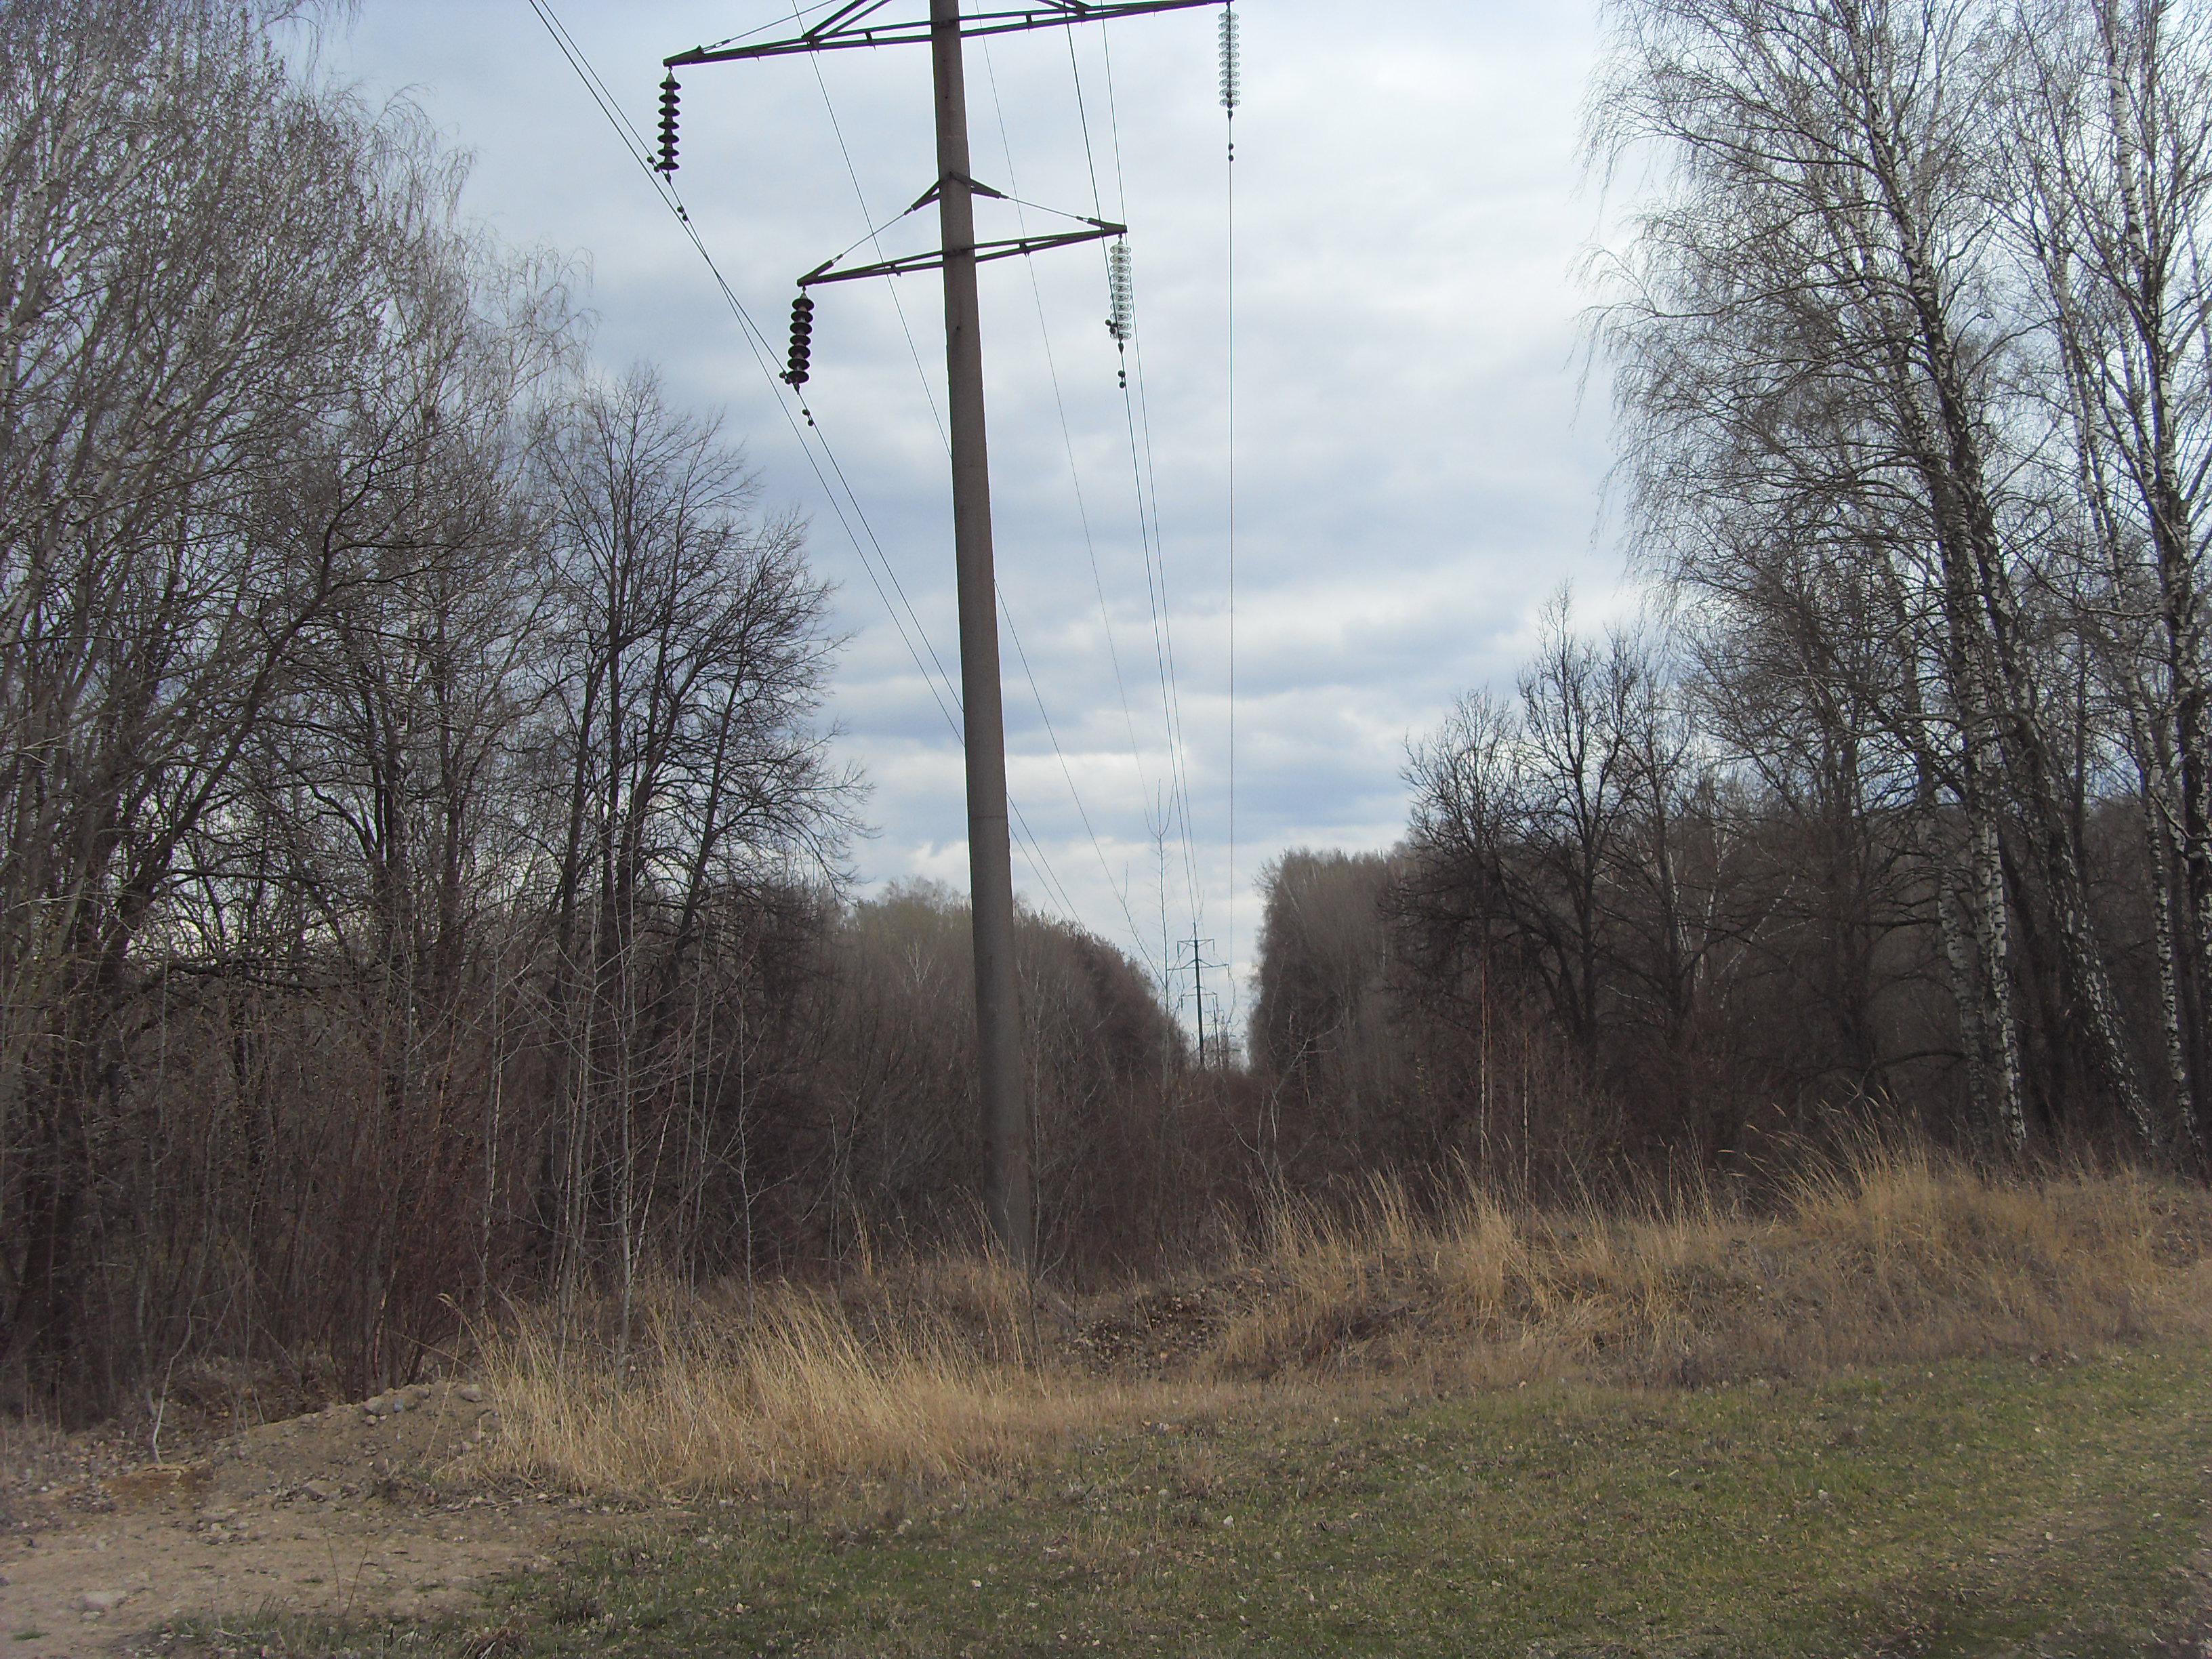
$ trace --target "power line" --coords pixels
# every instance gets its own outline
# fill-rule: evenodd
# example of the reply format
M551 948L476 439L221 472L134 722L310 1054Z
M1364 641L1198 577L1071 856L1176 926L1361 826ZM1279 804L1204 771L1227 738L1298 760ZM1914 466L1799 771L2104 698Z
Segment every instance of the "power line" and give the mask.
M1124 387L1124 404L1140 532L1146 557L1148 594L1152 608L1155 653L1160 678L1164 721L1169 746L1170 779L1166 824L1181 822L1186 901L1195 927L1202 919L1202 905L1197 873L1188 760L1173 645L1171 606L1168 592L1164 540L1159 520L1157 480L1146 398L1140 331L1131 331L1136 387ZM1126 220L1126 170L1123 164L1109 33L1102 27L1101 38L1117 198Z
M741 325L741 332L830 505L954 738L962 737L957 685L939 659L905 589L858 500L817 418L809 415L809 424L802 428L764 351L769 344L700 237L672 181L653 166L650 149L546 0L527 0L635 162L640 166L701 257L722 296ZM1009 801L1027 859L1042 883L1073 920L1080 915L1018 804ZM805 434L812 431L822 454L818 460ZM856 535L846 513L848 506L862 532Z
M1048 738L1060 764L1065 781L1109 885L1126 915L1128 911L1126 896L1114 880L1112 872L1073 775L1073 770L1060 742L1035 675L1021 647L1012 613L1002 587L996 590L998 604L1006 618L1010 635L1013 639ZM1075 903L1065 884L1053 869L1043 850L1042 841L1028 825L1018 805L1014 810L1028 843L1025 850L1040 878L1070 919L1080 922L1082 916L1081 908ZM864 221L872 218L842 130L826 82L817 59L813 64L817 86L823 100L825 111L837 140ZM918 378L921 383L942 441L950 453L949 435L938 413L933 388L930 384L901 302L898 299L896 283L890 283L891 296L902 325ZM1036 204L1024 202L1017 195L1008 194L1005 198L1015 204L1025 231L1026 224L1024 210ZM877 252L880 258L879 228L868 233L851 246L857 247L863 242L876 241ZM1073 437L1067 437L1064 406L1061 416L1064 435L1066 439L1072 469L1073 465ZM1134 932L1132 920L1133 938L1139 949L1149 957L1140 934ZM1007 146L1009 185L1013 185L1011 149ZM1002 142L1005 136L1003 109L999 110ZM1040 289L1037 301L1041 327L1043 317ZM1045 339L1048 361L1052 362L1048 332ZM997 99L994 69L992 74L993 94L995 105ZM1084 520L1086 541L1090 537L1086 514ZM1117 681L1121 676L1117 656L1115 662ZM1030 271L1033 288L1037 285L1033 266ZM1079 512L1081 508L1079 477L1078 483ZM1058 383L1055 366L1054 369L1054 382L1057 393ZM987 68L990 62L988 46L986 51ZM939 665L940 673L945 672L940 660ZM1094 551L1092 561L1095 572L1096 562ZM1111 650L1110 622L1109 641ZM902 587L901 597L903 601L905 597ZM1080 216L1063 215L1073 218Z
M763 356L768 341L735 293L698 234L672 180L653 166L649 147L547 0L527 0L634 163L637 165L703 261L723 298L741 325L741 333L834 511L946 720L957 736L957 691L939 660L935 665L952 700L950 707L923 662L847 514L848 503L902 603L907 597L872 526L848 483L842 501L805 437L805 430L815 430L823 454L844 485L844 476L824 434L813 423L802 429L769 358ZM928 640L908 602L906 609L926 647Z
M1140 441L1145 460L1137 475L1139 529L1145 546L1148 590L1152 595L1156 632L1156 651L1161 667L1164 734L1168 740L1172 814L1180 823L1186 900L1195 922L1203 914L1196 864L1187 740L1182 724L1178 678L1174 658L1171 607L1169 602L1149 427L1148 406L1145 406L1139 347L1138 399L1142 419L1129 418L1133 467L1136 467ZM866 514L818 418L809 413L810 427L822 452L818 461L787 404L779 392L779 403L816 472L862 563L939 708L956 737L959 729L952 711L958 701L951 674L939 657L904 586ZM743 325L757 365L774 384L781 384L762 354L768 342L727 283L666 175L652 167L644 138L629 121L579 46L552 12L548 0L530 0L533 11L539 15L633 157L648 176L707 265L726 300ZM1109 884L1132 928L1132 939L1148 959L1152 957L1128 908L1127 896L1114 877L1050 716L1001 591L998 596L1048 737L1079 813ZM1079 514L1081 518L1125 715L1129 720L1126 685L1104 599L1103 576L1097 565L1095 543L1080 494L1080 484L1062 393L1042 310L1041 289L1032 270L1033 295L1044 335L1046 353L1078 496ZM1043 851L1042 842L1017 807L1027 855L1039 876L1072 918L1080 913ZM865 221L872 219L853 159L817 61L814 65L817 86ZM894 289L893 302L942 441L947 436L908 322ZM1082 94L1079 63L1076 74L1076 89L1096 206L1100 197L1095 155L1090 141L1087 107ZM1114 98L1109 47L1107 62L1109 109L1113 122L1118 198L1127 200L1121 163L1117 106ZM1001 104L999 112L1002 144L1006 149L1010 185L1018 188ZM891 221L872 228L851 246L877 240ZM1018 210L1033 206L1066 216L1065 211L1025 202L1018 194L1007 194ZM987 65L991 76L994 101L998 103L994 64L990 63L987 47ZM845 513L848 504L861 528L857 536ZM834 490L822 468L825 460L837 483ZM1141 753L1134 744L1132 727L1133 753L1141 774ZM794 18L810 8L799 7L790 15ZM876 556L872 562L867 556L871 545ZM939 691L940 682L951 699ZM921 659L925 651L930 660L927 666ZM929 673L930 665L936 669L935 679Z
M1238 18L1233 6L1224 6L1220 25L1221 94L1228 133L1224 179L1224 262L1226 369L1227 599L1227 884L1226 963L1231 1018L1237 1009L1240 988L1236 971L1237 908L1240 894L1237 865L1237 557L1235 149L1233 120L1241 100L1241 71Z
M1150 968L1157 968L1131 909L1124 886L1115 882L1104 852L1073 778L1072 767L1057 736L1011 611L1001 592L999 602L1012 641L1075 805L1097 856L1109 890L1113 892L1129 927L1133 941ZM1071 904L1068 913L1079 921L1079 915Z
M1133 764L1141 786L1143 762L1105 592L1054 352L1036 270L1033 264L1028 267L1033 300L1080 526L1130 745ZM1101 870L1128 924L1133 942L1150 966L1153 957L1131 910L1124 884L1116 882L1054 729L1002 591L1000 605L1071 795L1093 846ZM1018 190L1017 172L995 75L994 58L987 41L983 55L1010 186ZM1026 234L1025 206L1018 197L1010 197L1017 204L1018 222Z
M1091 239L1084 234L978 246L966 100L963 37L971 31L957 0L929 0L927 21L878 24L875 3L855 0L801 35L712 52L699 47L664 58L671 87L678 65L927 40L931 51L940 252L896 264L943 271L955 567L963 678L980 1112L986 1176L985 1208L994 1237L1025 1274L1036 1264L1034 1121L1024 1079L1009 838L1002 684L986 427L978 264L990 257ZM972 25L975 34L1018 31L1186 9L1206 0L1052 0L1030 9L989 14ZM805 365L803 326L795 326L790 380L800 383ZM1101 233L1119 234L1120 225L1100 225Z
M1116 881L1073 775L1073 766L1057 736L1056 727L1052 720L1039 684L1022 644L1013 614L1002 587L997 594L1000 607L1006 621L1010 637L1013 642L1048 736L1070 794L1107 883L1130 927L1132 939L1149 965L1152 963L1152 953L1145 942L1142 930L1137 927L1122 884ZM1080 477L1075 459L1071 432L1067 420L1054 357L1051 349L1049 330L1044 316L1041 289L1032 267L1030 275L1034 299L1045 344L1045 351L1061 422L1064 445L1068 455L1072 477L1075 483L1078 507L1093 571L1095 584L1098 586L1102 611L1118 686L1121 690L1126 720L1129 717L1125 680L1112 636L1110 617L1107 615L1102 579L1098 571L1094 539L1081 492ZM1081 911L1044 853L1042 842L1017 807L1016 813L1026 846L1024 851L1041 879L1071 919L1080 920ZM825 111L840 148L864 221L872 220L872 216L842 131L842 124L836 112L834 102L817 62L814 67L818 88L823 100ZM929 384L902 305L898 301L895 286L892 290L893 299L918 376L921 380L942 440L946 436L941 418L938 414L933 387ZM994 69L987 45L986 59L997 112L1002 144L1006 155L1009 185L1018 191L1010 145L1006 131L1003 106L998 97ZM851 246L856 248L865 242L875 241L879 257L881 253L879 234L895 219L869 231ZM899 599L910 617L914 614L911 602L886 560L885 568L898 592ZM851 489L835 459L834 452L823 434L823 441L825 453L838 473L840 482L849 496ZM1015 204L1018 214L1023 214L1024 210L1039 204L1029 203L1011 191L1006 194L1006 199ZM1135 743L1133 722L1130 728L1133 754L1141 775L1141 754ZM940 659L937 659L933 645L928 648L940 674L949 677ZM1081 216L1066 215L1060 210L1039 208L1042 210L1061 213L1062 216L1077 217ZM917 632L921 631L917 617L915 622Z
M950 454L950 439L936 399L934 389L928 380L905 313L896 282L885 283L941 441ZM817 56L808 56L824 106L864 218L872 218L861 185ZM872 232L868 240L875 242L878 259L884 258L877 233Z
M634 162L641 167L705 264L720 295L741 325L741 332L840 523L953 737L961 737L957 683L943 665L817 419L802 428L770 363L767 338L743 305L698 233L672 182L653 166L649 147L546 0L526 0ZM1079 915L1018 805L1011 803L1032 866L1072 919ZM811 430L821 449L819 459L805 434ZM847 507L861 529L855 533Z

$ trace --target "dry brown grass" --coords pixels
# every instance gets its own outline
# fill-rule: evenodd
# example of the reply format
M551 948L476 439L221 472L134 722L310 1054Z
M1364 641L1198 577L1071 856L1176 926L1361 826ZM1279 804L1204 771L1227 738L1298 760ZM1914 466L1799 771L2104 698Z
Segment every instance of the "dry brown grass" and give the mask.
M1984 1352L2064 1351L2172 1328L2201 1328L2212 1308L2212 1276L2197 1268L2212 1231L2212 1206L2202 1190L2127 1172L2004 1182L1918 1150L1875 1152L1798 1177L1759 1215L1702 1188L1626 1215L1596 1208L1512 1212L1479 1188L1424 1216L1395 1183L1380 1182L1346 1215L1295 1203L1278 1206L1256 1267L1261 1291L1222 1334L1214 1360L1221 1375L1255 1377L1319 1369L1419 1367L1440 1380L1492 1385L1560 1374L1651 1384L1690 1384L1743 1375L1814 1376L1844 1367Z
M1090 1377L1041 1358L1029 1290L1019 1275L992 1259L957 1258L895 1268L848 1284L842 1296L818 1288L774 1285L752 1295L701 1296L660 1289L646 1297L629 1374L619 1376L605 1347L566 1341L550 1315L527 1314L484 1340L481 1369L502 1406L506 1431L477 1462L485 1474L517 1474L598 1492L664 1494L732 1490L848 1472L892 1476L943 1475L1006 1464L1069 1434L1141 1415L1158 1390Z
M833 1474L944 1474L1014 1462L1066 1437L1164 1411L1224 1405L1255 1383L1407 1376L1431 1387L1494 1387L1553 1376L1674 1387L1744 1376L1812 1376L1841 1368L1996 1352L2058 1352L2172 1330L2212 1331L2212 1200L2202 1189L2136 1174L2083 1174L2031 1182L1997 1181L1923 1152L1877 1152L1798 1179L1760 1213L1701 1189L1637 1209L1516 1210L1472 1185L1442 1206L1419 1207L1399 1184L1379 1181L1346 1210L1282 1202L1243 1260L1190 1288L1040 1307L1018 1274L984 1256L872 1267L833 1291L793 1285L708 1295L661 1290L646 1297L629 1373L539 1313L518 1318L484 1342L483 1370L504 1405L508 1429L484 1467L592 1491L660 1493L724 1490ZM1137 1330L1126 1362L1101 1370L1093 1332ZM1145 1324L1170 1303L1181 1322L1164 1373L1164 1328Z

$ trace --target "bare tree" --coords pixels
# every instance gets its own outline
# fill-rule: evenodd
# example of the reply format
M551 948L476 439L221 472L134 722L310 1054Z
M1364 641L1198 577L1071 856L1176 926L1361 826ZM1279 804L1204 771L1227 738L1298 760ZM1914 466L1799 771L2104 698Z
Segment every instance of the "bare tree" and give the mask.
M2066 502L2075 562L2072 604L2112 682L2123 741L2136 760L2154 901L2166 1078L2184 1131L2201 1143L2208 1121L2204 1018L2212 986L2212 677L2204 570L2212 446L2212 286L2204 240L2212 215L2212 36L2202 11L2156 0L2101 0L2094 5L2028 7L2007 106L2010 191L2002 198L2037 309L2039 387L2052 414L2052 493Z
M553 503L551 593L541 641L547 678L544 746L556 982L550 997L567 1109L555 1167L562 1284L571 1296L610 1242L627 1306L668 1145L661 1127L691 1059L698 1000L690 994L707 915L719 895L787 881L796 869L832 878L860 786L826 757L831 732L814 720L837 641L823 629L828 591L805 570L798 523L750 517L758 487L714 426L670 410L653 374L640 369L612 386L586 386L544 451L546 488Z
M1411 1083L1391 994L1392 951L1383 904L1396 871L1389 856L1293 850L1269 862L1259 879L1264 900L1250 1038L1254 1065L1274 1102L1259 1151L1273 1181L1312 1180L1318 1168L1362 1167L1401 1150L1399 1131Z
M289 76L253 9L126 0L64 7L33 2L0 21L0 1349L13 1366L65 1353L87 1293L78 1249L109 1195L97 1188L116 1149L125 1015L149 983L138 949L193 879L196 842L234 818L252 737L293 684L305 636L342 596L372 579L362 556L394 538L385 481L408 466L416 417L368 395L395 367L383 320L420 231L391 210L405 186L410 135Z
M2022 46L2011 15L1976 0L1863 0L1809 9L1754 0L1631 0L1615 8L1616 51L1596 107L1595 144L1616 157L1653 146L1671 169L1662 201L1646 216L1603 333L1620 355L1646 545L1676 579L1726 594L1741 585L1723 563L1748 540L1782 550L1808 530L1881 597L1892 658L1910 668L1885 703L1882 725L1920 766L1926 846L1968 927L1954 936L1954 981L1980 1107L2014 1150L2028 1139L2013 975L2015 864L2033 869L2056 937L2068 1009L2106 1091L2147 1146L2162 1145L2099 930L2068 790L2065 738L2051 726L2050 618L2038 607L2052 551L2046 500L2021 481L2040 427L2023 417L2015 372L2026 318L2002 245L2004 152L1996 122Z

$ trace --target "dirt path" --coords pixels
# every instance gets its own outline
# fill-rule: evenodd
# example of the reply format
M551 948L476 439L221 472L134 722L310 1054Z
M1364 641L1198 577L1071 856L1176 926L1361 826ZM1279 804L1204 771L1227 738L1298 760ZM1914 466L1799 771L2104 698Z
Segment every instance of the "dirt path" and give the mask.
M524 1490L460 1496L453 1481L427 1482L429 1471L461 1467L497 1430L497 1408L472 1388L444 1384L413 1391L405 1409L374 1413L355 1403L209 1441L190 1462L126 1468L113 1445L82 1451L76 1479L57 1478L56 1456L42 1469L0 1473L0 1641L9 1659L82 1659L126 1650L167 1619L257 1609L272 1601L296 1609L414 1614L479 1607L486 1583L505 1571L547 1559L561 1540L595 1529L605 1512L569 1498Z

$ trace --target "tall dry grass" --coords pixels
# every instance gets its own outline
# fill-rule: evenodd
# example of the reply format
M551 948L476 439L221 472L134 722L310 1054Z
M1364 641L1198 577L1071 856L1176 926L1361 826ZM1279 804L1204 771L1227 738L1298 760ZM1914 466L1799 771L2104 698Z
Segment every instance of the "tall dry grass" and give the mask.
M904 1477L952 1474L1004 1464L1057 1437L1142 1410L1144 1389L1126 1389L1057 1366L1039 1352L1031 1291L1018 1273L994 1258L954 1258L878 1271L832 1291L789 1284L707 1296L660 1286L645 1295L628 1364L617 1363L609 1344L582 1341L545 1311L524 1312L483 1339L479 1369L501 1405L505 1430L476 1460L481 1473L519 1474L597 1492L665 1494L732 1490L846 1473Z
M1265 1377L1294 1370L1416 1367L1480 1385L1564 1374L1646 1383L1691 1384L1747 1375L1788 1376L1970 1353L2064 1350L2172 1328L2204 1328L2212 1312L2212 1274L2195 1271L2212 1236L2212 1203L2201 1190L2128 1171L2002 1182L1921 1149L1876 1150L1796 1176L1759 1212L1703 1185L1629 1208L1511 1209L1478 1187L1423 1212L1398 1184L1381 1180L1348 1212L1291 1201L1275 1208L1255 1270L1259 1291L1223 1330L1213 1360L1223 1375Z
M1053 1440L1163 1408L1221 1402L1255 1383L1407 1374L1436 1387L1495 1386L1562 1376L1666 1386L1984 1353L2060 1352L2166 1332L2212 1332L2212 1198L2196 1188L2130 1172L2004 1182L1920 1150L1876 1151L1798 1176L1759 1210L1700 1186L1632 1206L1517 1208L1474 1185L1424 1206L1395 1182L1374 1182L1354 1206L1279 1203L1240 1261L1167 1293L1145 1286L1079 1306L1043 1297L1001 1262L978 1256L872 1267L838 1286L647 1294L628 1364L541 1313L522 1314L483 1340L483 1370L505 1408L507 1431L482 1457L483 1468L605 1492L721 1491L836 1473L939 1475L1017 1461ZM1118 1368L1101 1369L1095 1333L1137 1330Z

